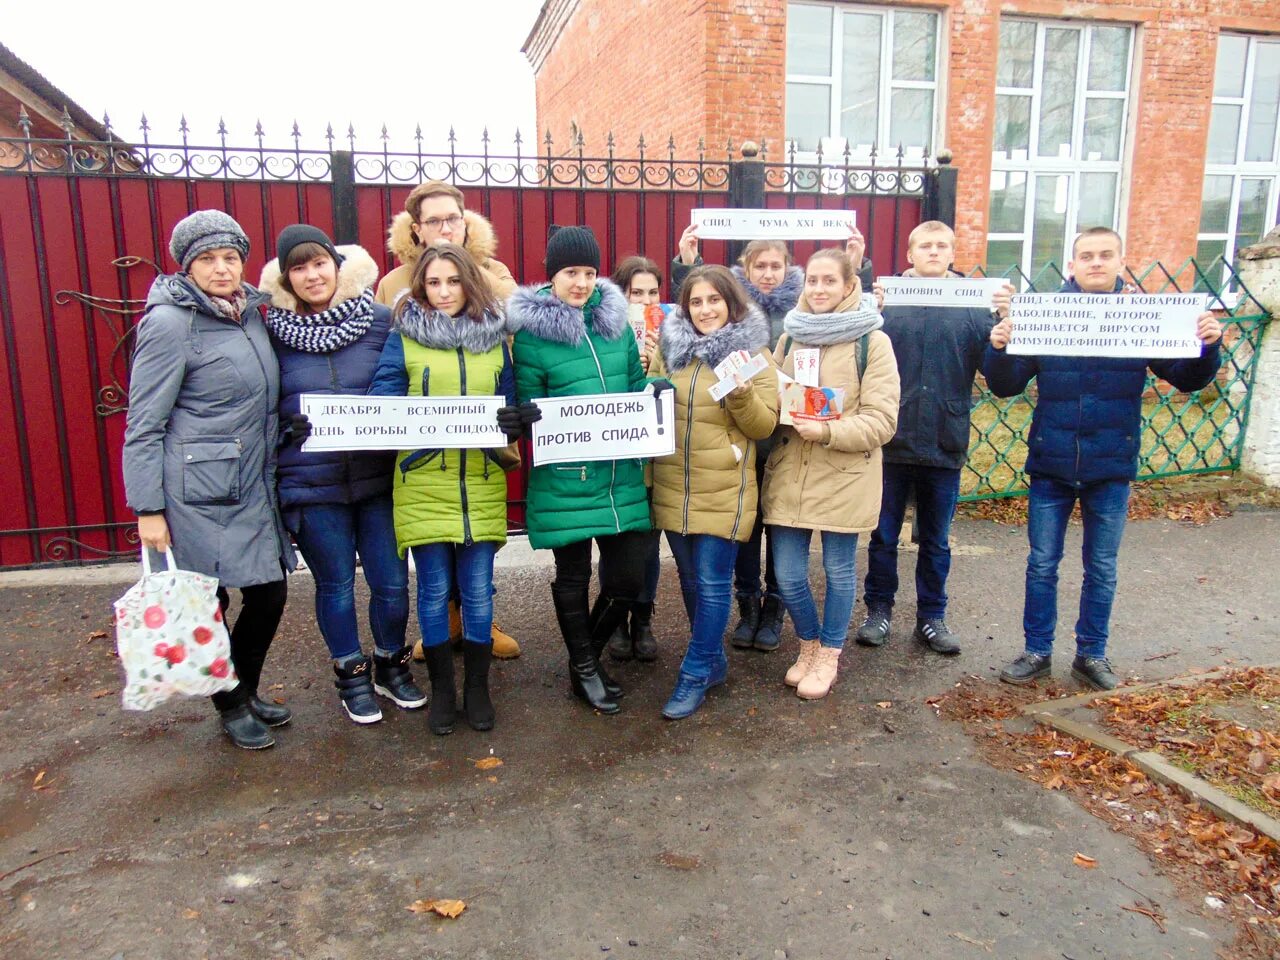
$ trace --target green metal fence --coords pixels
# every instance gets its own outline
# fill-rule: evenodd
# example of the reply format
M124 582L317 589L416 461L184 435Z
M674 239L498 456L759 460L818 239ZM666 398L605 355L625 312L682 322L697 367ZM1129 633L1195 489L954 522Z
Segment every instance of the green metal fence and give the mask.
M1223 364L1214 384L1191 394L1181 393L1149 374L1143 405L1142 439L1138 472L1139 479L1234 471L1240 466L1254 380L1257 351L1270 316L1260 311L1229 264L1225 264L1228 282L1222 287L1213 279L1224 276L1223 259L1217 258L1206 270L1192 258L1172 272L1158 262L1138 274L1129 271L1128 280L1145 293L1203 291L1211 293L1210 308L1224 313ZM993 396L980 376L974 388L970 450L960 486L962 501L1024 495L1029 484L1024 468L1032 413L1036 399L1035 380L1021 396L1004 399ZM1005 274L1023 292L1058 290L1064 278L1057 265L1049 264L1034 277L1025 277L1017 267Z

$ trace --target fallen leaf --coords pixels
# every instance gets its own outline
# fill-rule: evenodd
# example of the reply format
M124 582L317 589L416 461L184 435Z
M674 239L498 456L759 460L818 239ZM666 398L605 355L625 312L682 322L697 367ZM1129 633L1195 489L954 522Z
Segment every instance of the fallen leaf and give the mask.
M490 776L486 778L488 782L494 783L498 783L498 778L495 776Z
M422 899L412 902L406 909L417 914L434 913L442 917L452 919L458 917L467 907L465 901L457 899Z
M33 781L32 787L37 787L44 781L46 774L46 770L43 769L38 772Z
M197 910L189 908L183 910L183 917L188 920L193 920L199 918L200 914Z
M279 705L283 705L286 701L282 698L277 697L273 697L272 700L274 704Z
M876 707L883 709L890 709L893 705L891 701L880 701L876 703Z
M1073 856L1073 863L1078 866L1084 869L1093 869L1098 866L1096 859L1078 852Z
M497 757L489 756L475 762L476 768L480 770L489 770L503 765L503 761Z
M747 717L754 717L757 713L757 708L752 705L746 712Z
M107 638L108 634L107 630L95 630L89 634L87 640L90 641Z
M699 867L701 863L698 857L670 852L664 852L658 855L657 860L662 865L679 870L691 871Z
M992 947L995 941L988 941L971 938L959 932L951 932L949 936L960 941L976 946L982 947L988 953L992 952Z
M90 694L92 699L100 699L110 695L115 691L111 688L104 688Z

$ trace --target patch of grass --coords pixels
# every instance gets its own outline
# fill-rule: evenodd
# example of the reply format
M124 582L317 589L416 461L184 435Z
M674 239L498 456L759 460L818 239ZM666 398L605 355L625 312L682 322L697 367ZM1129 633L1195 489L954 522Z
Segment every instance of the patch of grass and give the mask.
M1260 812L1274 817L1280 814L1280 808L1271 802L1260 790L1255 787L1238 783L1230 784L1220 783L1205 777L1211 783L1235 799Z

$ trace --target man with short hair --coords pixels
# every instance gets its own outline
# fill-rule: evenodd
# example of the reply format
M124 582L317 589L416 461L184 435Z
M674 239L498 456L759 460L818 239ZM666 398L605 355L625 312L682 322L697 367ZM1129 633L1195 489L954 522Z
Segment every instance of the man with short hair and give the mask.
M1023 618L1026 650L1000 672L1000 680L1022 686L1050 673L1057 614L1057 569L1063 553L1066 529L1074 504L1079 500L1083 522L1083 576L1072 676L1094 689L1112 690L1119 682L1106 655L1110 617L1117 579L1117 556L1126 519L1131 480L1135 479L1141 440L1142 401L1148 369L1183 392L1197 391L1212 382L1220 365L1221 323L1208 311L1197 317L1197 334L1202 343L1199 357L1157 360L1041 355L1010 355L1005 351L1012 335L1008 295L996 295L1001 321L992 328L982 367L992 393L1002 398L1020 394L1034 377L1038 383L1038 398L1032 418L1026 471L1031 479L1028 509L1029 548ZM1113 229L1095 226L1075 237L1063 292L1115 295L1125 292L1123 240Z

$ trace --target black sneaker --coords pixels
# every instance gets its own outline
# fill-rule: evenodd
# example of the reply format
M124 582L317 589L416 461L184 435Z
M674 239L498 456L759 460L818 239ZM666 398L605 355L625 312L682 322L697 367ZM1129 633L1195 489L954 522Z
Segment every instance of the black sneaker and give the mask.
M1076 656L1073 661L1071 672L1073 677L1096 690L1108 691L1116 688L1120 682L1113 670L1109 660L1105 657L1088 657Z
M757 596L741 596L737 598L740 620L733 630L730 640L732 646L739 649L752 649L756 633L760 625L760 602Z
M1004 682L1016 685L1029 685L1039 678L1051 675L1051 655L1041 655L1025 652L1000 671L999 679Z
M343 707L352 722L363 725L375 723L382 720L383 716L375 698L370 675L371 665L367 657L362 656L350 663L346 670L334 663L335 683Z
M867 647L880 647L886 643L890 635L891 607L885 604L877 603L868 604L866 617L857 631L855 639L859 645Z
M374 689L376 693L391 700L403 709L419 709L427 704L428 698L415 684L408 666L411 658L411 649L406 646L391 657L374 656Z
M913 636L917 640L925 644L934 652L945 655L958 655L961 651L956 635L951 632L942 618L918 618Z

